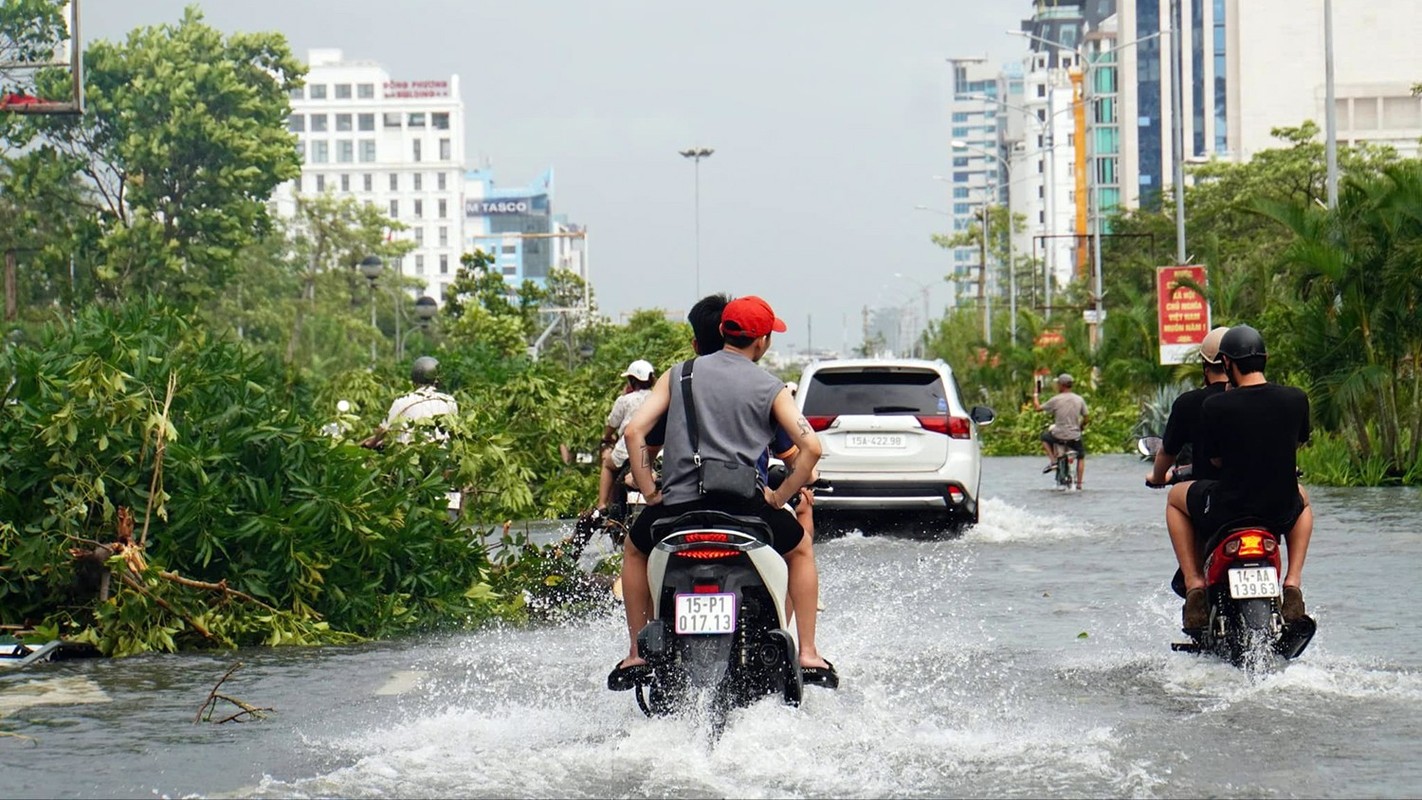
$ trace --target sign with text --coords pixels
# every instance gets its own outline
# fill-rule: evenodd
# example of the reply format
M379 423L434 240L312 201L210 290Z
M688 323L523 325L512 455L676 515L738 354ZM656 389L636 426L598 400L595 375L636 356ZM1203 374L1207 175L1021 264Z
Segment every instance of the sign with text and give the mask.
M396 81L392 80L383 83L383 96L388 99L393 98L419 98L450 97L449 81L440 80Z
M1197 350L1210 329L1210 310L1207 299L1189 285L1182 283L1182 279L1202 288L1206 286L1206 267L1197 265L1163 266L1157 269L1158 329L1160 364L1184 364Z
M479 199L467 198L465 202L465 217L480 217L510 215L534 215L547 216L549 207L547 194L521 197L485 198Z

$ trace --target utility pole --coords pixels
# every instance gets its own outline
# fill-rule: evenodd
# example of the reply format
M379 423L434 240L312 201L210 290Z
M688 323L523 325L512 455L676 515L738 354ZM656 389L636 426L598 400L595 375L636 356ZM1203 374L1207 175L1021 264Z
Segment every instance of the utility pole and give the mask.
M14 321L17 317L18 312L17 289L17 274L16 251L8 248L5 252L4 275L4 322Z
M694 224L695 250L695 298L699 299L701 295L700 282L699 215L699 162L704 158L709 158L714 152L713 148L695 147L689 149L678 151L681 156L694 160L694 188L695 220Z
M1336 209L1338 202L1337 124L1336 111L1332 4L1331 0L1324 0L1325 75L1326 91L1326 135L1327 205L1328 209Z
M1170 9L1172 88L1172 114L1173 176L1175 200L1176 242L1176 265L1184 265L1188 257L1186 249L1184 164L1184 131L1183 127L1184 101L1181 31L1181 0L1171 0Z

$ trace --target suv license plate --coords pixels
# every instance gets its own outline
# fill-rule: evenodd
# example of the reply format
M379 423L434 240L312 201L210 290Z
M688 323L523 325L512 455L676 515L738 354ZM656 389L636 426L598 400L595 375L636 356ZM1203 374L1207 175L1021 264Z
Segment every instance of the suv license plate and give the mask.
M730 634L736 630L737 614L736 594L731 593L682 594L675 594L675 631L678 635L721 634Z
M1228 573L1231 597L1237 599L1276 597L1279 593L1277 570L1271 566L1266 567L1230 569Z
M846 447L857 449L875 449L879 448L894 449L903 449L906 445L906 436L902 434L852 434L847 435Z

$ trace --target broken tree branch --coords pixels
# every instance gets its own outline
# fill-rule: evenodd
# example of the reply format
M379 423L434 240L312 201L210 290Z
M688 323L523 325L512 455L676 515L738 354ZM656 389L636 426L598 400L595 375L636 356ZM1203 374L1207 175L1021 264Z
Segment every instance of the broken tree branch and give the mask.
M220 592L250 602L270 611L277 612L276 608L252 596L228 586L225 578L216 583L207 582L184 577L175 572L169 571L161 571L160 576L169 581L188 587Z

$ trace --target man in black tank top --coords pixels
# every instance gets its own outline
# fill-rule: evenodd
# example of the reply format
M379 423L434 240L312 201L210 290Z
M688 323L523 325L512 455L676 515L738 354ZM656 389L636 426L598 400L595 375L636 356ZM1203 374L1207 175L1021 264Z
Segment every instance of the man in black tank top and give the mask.
M1283 579L1283 616L1289 623L1305 615L1300 578L1314 522L1306 493L1297 481L1296 449L1310 438L1309 403L1305 393L1296 388L1267 382L1263 372L1267 357L1262 336L1249 325L1233 326L1221 341L1220 349L1232 389L1206 399L1201 408L1202 440L1221 475L1217 480L1198 480L1175 485L1169 495L1166 521L1187 590L1181 625L1188 630L1205 626L1208 613L1200 547L1222 527L1247 517L1261 521L1268 529L1285 536L1287 547L1287 571Z

